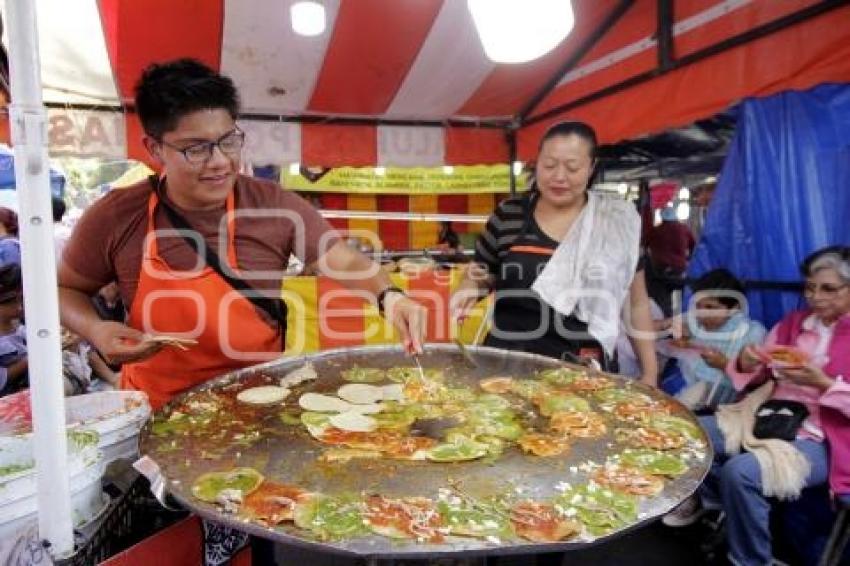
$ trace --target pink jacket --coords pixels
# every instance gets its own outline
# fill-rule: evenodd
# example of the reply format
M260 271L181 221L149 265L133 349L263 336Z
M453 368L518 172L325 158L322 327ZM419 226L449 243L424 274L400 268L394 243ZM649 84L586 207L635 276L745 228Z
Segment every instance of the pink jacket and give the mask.
M771 398L798 401L806 405L810 413L807 423L823 431L830 448L830 486L835 494L850 494L850 315L845 315L836 322L828 349L828 359L822 370L836 381L825 393L811 387L797 385L786 380L779 380ZM786 316L768 335L764 345L790 345L812 354L813 343L802 324L811 315L811 311L795 311ZM750 384L762 381L769 375L764 367L749 374L737 370L736 360L730 360L727 372L735 388L740 391Z

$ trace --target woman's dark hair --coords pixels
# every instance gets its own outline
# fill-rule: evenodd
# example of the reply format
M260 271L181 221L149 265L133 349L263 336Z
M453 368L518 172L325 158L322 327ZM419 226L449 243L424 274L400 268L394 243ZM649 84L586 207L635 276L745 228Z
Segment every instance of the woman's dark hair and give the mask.
M169 62L149 65L144 71L135 88L135 106L145 132L155 139L161 139L164 134L176 128L177 122L185 115L204 109L225 109L235 120L239 111L239 96L233 81L194 59L180 59Z
M697 279L690 287L694 293L705 291L722 292L727 291L743 295L744 293L744 286L729 270L722 268L718 268L707 272ZM726 307L731 309L741 307L739 300L733 296L718 295L714 297L722 304Z
M806 257L800 266L801 273L805 277L810 277L817 271L824 268L832 268L836 270L841 278L846 282L850 282L850 246L835 245L819 249Z
M590 157L593 164L593 171L588 181L587 188L593 187L597 174L596 162L598 147L598 142L595 130L588 124L578 121L567 121L554 124L548 128L541 138L538 147L538 156L545 142L556 137L563 137L574 135L586 141L590 146ZM532 178L530 190L534 192L538 190L536 179Z
M60 222L64 216L66 212L66 205L63 199L54 195L51 200L53 221L56 222Z
M0 298L8 297L20 292L22 288L22 279L20 267L16 264L8 264L0 268Z
M2 224L8 235L17 237L19 230L17 213L9 208L0 207L0 224Z
M583 122L577 121L566 121L555 124L548 129L546 131L541 138L538 148L538 154L546 141L556 137L565 137L571 135L575 135L588 142L590 146L590 158L595 161L597 154L598 142L595 130L589 125Z

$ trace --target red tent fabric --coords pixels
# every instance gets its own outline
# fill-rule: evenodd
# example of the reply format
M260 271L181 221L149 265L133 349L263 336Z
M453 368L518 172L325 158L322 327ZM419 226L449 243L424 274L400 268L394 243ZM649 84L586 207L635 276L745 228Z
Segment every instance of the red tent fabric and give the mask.
M845 6L619 92L613 95L578 106L556 116L521 129L519 133L519 155L525 159L535 154L538 137L553 123L566 118L584 120L594 125L602 141L610 143L684 125L720 112L743 98L766 96L785 90L806 89L821 83L850 81L850 7ZM676 56L682 57L736 34L770 22L818 3L812 0L784 0L780 2L739 2L742 6L675 38L674 49ZM539 114L580 99L588 93L653 69L656 55L654 47L583 77L569 77L543 100L535 113ZM682 17L711 2L693 0L676 3L683 10Z
M553 122L569 118L592 122L604 142L614 142L705 118L744 98L850 79L850 6L837 0L677 0L669 19L671 44L668 61L659 67L660 20L655 0L573 0L576 24L571 34L549 54L526 64L495 64L486 58L463 0L321 0L327 12L327 30L317 38L295 35L288 20L292 0L99 0L91 5L38 1L45 98L51 105L51 152L61 154L146 158L138 122L130 109L134 85L146 64L181 57L195 57L233 77L243 96L243 124L250 138L249 159L256 164L431 166L445 164L503 163L510 159L507 130L516 129L519 160L533 159L540 133ZM96 138L87 132L104 131Z

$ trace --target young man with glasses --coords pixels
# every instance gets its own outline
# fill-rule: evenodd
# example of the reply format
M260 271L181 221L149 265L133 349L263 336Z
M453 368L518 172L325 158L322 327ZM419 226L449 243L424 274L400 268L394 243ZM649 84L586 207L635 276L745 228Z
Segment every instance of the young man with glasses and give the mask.
M425 309L391 286L387 276L369 259L348 247L310 204L277 184L239 175L245 135L235 124L240 102L232 81L192 59L148 66L136 88L136 109L145 132L144 145L163 170L161 175L125 189L112 191L85 212L66 247L59 271L62 323L90 341L111 362L123 362L122 386L146 391L154 407L159 407L174 395L223 373L281 355L285 315L280 307L281 279L291 254L372 299L399 330L409 351L420 351L425 329ZM129 312L126 324L100 320L88 298L110 281L116 281ZM177 335L198 341L184 350L150 338L156 334Z

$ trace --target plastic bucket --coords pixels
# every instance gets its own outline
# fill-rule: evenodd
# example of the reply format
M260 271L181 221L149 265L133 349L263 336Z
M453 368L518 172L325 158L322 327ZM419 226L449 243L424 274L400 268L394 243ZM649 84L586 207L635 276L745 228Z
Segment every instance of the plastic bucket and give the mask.
M100 448L107 464L118 458L134 459L138 454L138 434L151 412L145 393L135 391L106 391L65 398L66 422L69 430L83 428L96 431L100 436ZM0 399L0 434L20 434L31 431L30 394L26 391Z
M118 458L135 459L138 455L138 434L150 415L151 409L145 394L137 391L106 391L66 398L66 420L69 430L80 428L96 431L100 437L99 448L103 452L106 465Z
M0 437L0 563L6 564L19 553L25 550L23 543L28 539L37 521L38 504L36 491L37 487L32 447L32 435ZM75 527L84 524L101 511L105 503L101 483L105 466L102 454L98 448L98 435L95 431L77 430L69 433L69 448L68 471L70 482L72 518Z

